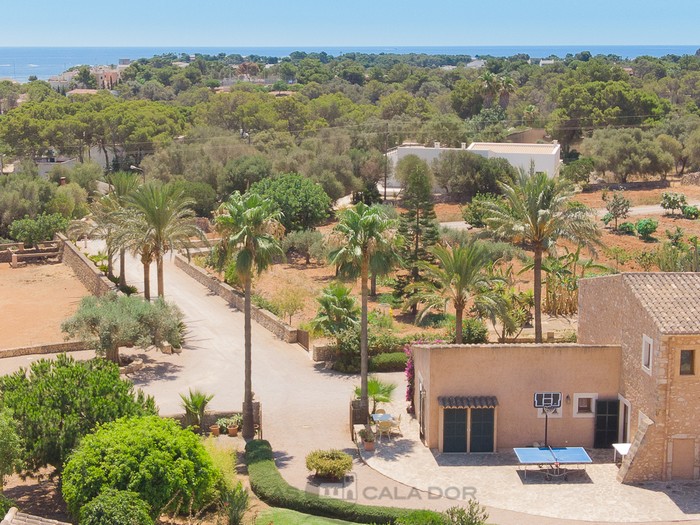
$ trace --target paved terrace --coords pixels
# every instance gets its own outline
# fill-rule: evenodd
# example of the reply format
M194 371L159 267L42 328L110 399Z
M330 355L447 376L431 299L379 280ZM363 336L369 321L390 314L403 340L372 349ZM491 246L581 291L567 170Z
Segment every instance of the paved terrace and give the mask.
M357 460L354 469L357 480L358 502L424 508L445 509L460 502L425 493L429 487L476 487L476 497L489 508L490 522L502 525L573 525L582 520L603 525L624 521L663 524L679 519L700 525L700 503L700 487L693 485L684 497L685 486L673 484L667 492L615 485L613 465L596 465L588 470L593 483L524 484L517 475L515 465L505 463L498 466L450 466L451 462L464 460L465 456L436 458L417 441L415 425L404 416L402 425L405 435L389 444L378 444L378 451L368 460L370 467ZM253 323L253 388L263 405L264 437L270 441L277 454L278 465L287 482L305 489L309 480L304 464L305 454L316 448L338 448L355 451L347 430L348 403L359 377L330 372L311 362L302 347L284 343ZM132 378L137 385L156 398L161 414L171 414L181 411L179 393L186 393L188 388L200 388L215 395L210 407L214 410L240 409L243 392L243 315L179 270L168 260L165 265L166 299L176 302L185 313L185 321L190 331L185 349L180 355L144 354L146 367ZM405 383L402 373L385 374L384 378L397 383L396 404L388 410L397 414L404 411L403 394ZM6 373L43 356L28 356L0 360L0 373ZM128 282L142 288L142 267L134 260L128 260ZM89 359L93 352L77 352L76 357ZM153 264L152 286L156 283Z

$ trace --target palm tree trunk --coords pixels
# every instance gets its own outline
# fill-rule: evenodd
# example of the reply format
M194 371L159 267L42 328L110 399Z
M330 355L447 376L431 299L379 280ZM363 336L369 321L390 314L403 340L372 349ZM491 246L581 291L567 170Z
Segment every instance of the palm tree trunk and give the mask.
M462 323L464 307L462 306L455 306L456 313L455 318L456 325L455 326L455 344L462 344L463 340L463 336L462 331L463 327L463 323Z
M125 269L126 249L124 248L120 248L119 257L120 266L119 285L122 288L126 287L126 273Z
M542 249L539 247L535 247L534 254L534 292L535 342L540 344L542 341L542 307L541 303L542 289Z
M158 296L162 298L164 297L164 283L163 260L163 255L159 254L156 259L157 273L157 278Z
M143 262L144 282L144 298L148 301L150 301L150 262Z
M376 273L372 273L371 277L370 286L370 291L369 293L370 297L376 297L377 293L377 277Z
M368 285L369 263L369 255L363 253L361 267L361 338L360 342L361 360L361 394L360 399L363 410L367 411L368 407Z
M107 274L110 279L114 279L113 266L114 266L113 261L113 250L110 248L108 248L107 253Z
M245 299L244 300L244 368L244 392L243 415L243 427L242 436L246 439L251 439L255 435L254 423L252 391L252 366L251 343L251 281L250 276L246 276L244 286Z

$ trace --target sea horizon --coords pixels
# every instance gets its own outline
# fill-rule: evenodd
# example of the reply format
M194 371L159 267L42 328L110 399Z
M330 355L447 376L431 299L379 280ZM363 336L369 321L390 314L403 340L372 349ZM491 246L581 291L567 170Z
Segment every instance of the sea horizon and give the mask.
M335 56L351 53L376 54L421 54L444 55L468 55L473 58L485 56L506 57L518 54L527 54L532 58L565 57L570 54L587 51L594 55L615 55L625 59L633 59L639 56L662 57L668 55L681 55L695 54L700 45L571 45L510 45L488 46L473 45L451 46L241 46L109 46L101 47L79 46L68 47L26 46L0 46L0 79L9 79L25 83L31 75L41 80L46 80L78 65L92 66L117 64L120 59L136 60L140 58L148 58L167 53L205 54L212 55L225 54L256 55L283 58L295 51L314 53L325 52L330 55Z

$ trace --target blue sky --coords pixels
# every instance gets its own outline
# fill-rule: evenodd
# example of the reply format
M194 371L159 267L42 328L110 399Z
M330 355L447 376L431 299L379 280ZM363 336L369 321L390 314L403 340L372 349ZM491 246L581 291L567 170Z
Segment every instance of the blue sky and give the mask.
M283 0L243 1L235 0L118 0L110 2L99 0L8 0L4 3L0 46L354 46L530 45L605 44L628 45L698 45L697 23L700 18L700 0L669 0L665 2L646 0L594 0L575 2L571 0L443 0L439 2L421 0Z

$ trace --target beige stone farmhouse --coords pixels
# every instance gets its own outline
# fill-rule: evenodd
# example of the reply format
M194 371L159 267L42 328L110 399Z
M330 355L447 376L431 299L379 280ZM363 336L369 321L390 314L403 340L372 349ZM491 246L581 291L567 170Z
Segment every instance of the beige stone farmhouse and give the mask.
M628 273L580 280L578 344L414 345L415 375L415 406L423 443L442 452L491 452L543 442L545 413L532 405L535 392L561 392L562 406L548 417L549 445L609 448L615 443L630 443L629 453L624 458L617 478L624 482L700 478L700 373L696 355L700 350L700 273Z

